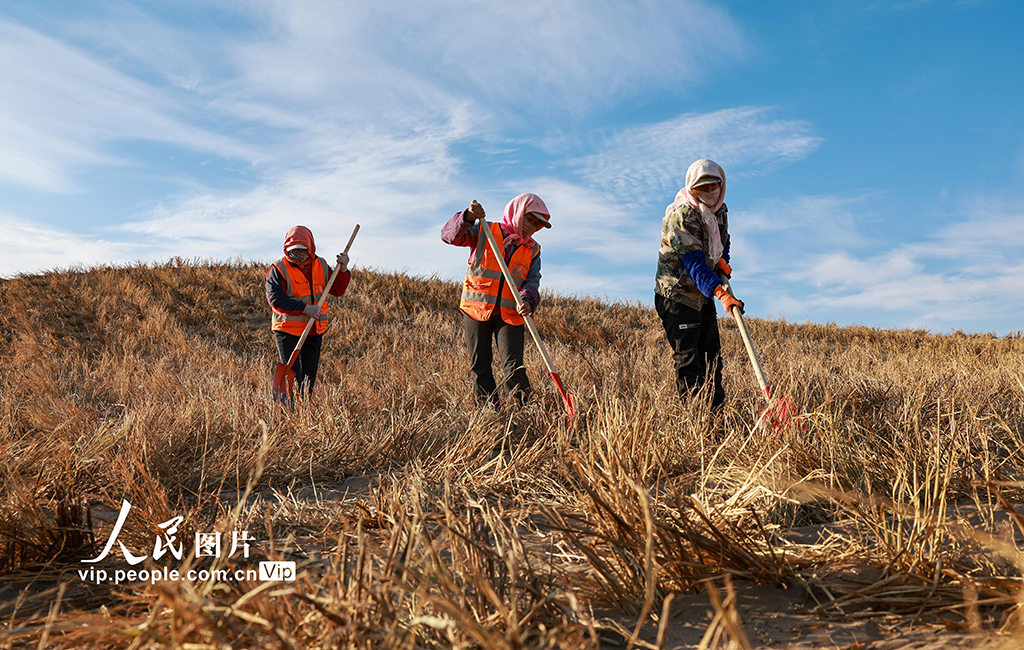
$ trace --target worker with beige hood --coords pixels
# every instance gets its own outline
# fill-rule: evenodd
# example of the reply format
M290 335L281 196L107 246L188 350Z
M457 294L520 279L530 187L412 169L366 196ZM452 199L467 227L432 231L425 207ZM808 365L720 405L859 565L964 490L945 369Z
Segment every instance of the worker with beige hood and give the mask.
M678 390L684 398L706 389L716 410L723 405L725 397L722 381L721 345L715 305L712 296L722 302L728 315L734 305L742 309L743 304L724 290L722 278L731 276L727 207L725 203L726 179L724 171L717 163L707 159L700 159L691 164L686 175L685 184L665 213L656 279L655 306L662 321L673 355ZM708 379L712 385L704 386Z

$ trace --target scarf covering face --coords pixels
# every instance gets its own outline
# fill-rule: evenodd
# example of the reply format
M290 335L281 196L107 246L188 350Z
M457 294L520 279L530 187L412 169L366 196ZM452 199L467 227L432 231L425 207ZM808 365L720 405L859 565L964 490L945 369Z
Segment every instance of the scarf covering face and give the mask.
M310 256L307 265L316 258L316 251L313 236L310 230L304 226L299 225L292 228L287 232L283 246L286 257L289 247L299 244L306 246Z
M505 207L501 223L505 229L514 233L505 238L505 248L515 245L520 245L532 249L534 242L531 236L526 238L522 234L522 229L525 216L528 212L538 212L550 220L550 214L543 200L537 195L530 193L523 193L511 200Z
M686 205L695 210L700 214L708 235L710 250L706 252L715 265L723 253L723 246L717 220L714 213L721 207L724 202L726 186L726 177L723 169L716 163L708 159L700 159L691 164L686 173L685 185L677 194L673 203L667 208L666 215ZM699 200L693 191L693 186L704 176L713 176L719 178L721 184L715 204L709 206Z

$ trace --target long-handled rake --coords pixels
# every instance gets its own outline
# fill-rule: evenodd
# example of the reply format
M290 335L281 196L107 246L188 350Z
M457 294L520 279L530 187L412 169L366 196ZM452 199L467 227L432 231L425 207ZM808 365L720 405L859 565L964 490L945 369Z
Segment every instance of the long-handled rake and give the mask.
M547 370L551 376L562 398L567 418L571 425L577 416L577 411L573 395L564 388L562 381L541 339L531 316L523 315L526 325L540 352ZM513 278L504 260L503 253L493 236L489 225L483 217L478 222L481 230L485 235L498 262L505 279L518 307L524 304Z
M314 324L316 319L310 318L306 325L300 338L290 356L287 363L277 363L272 383L274 401L287 404L293 393L296 374L292 367L298 357L302 347ZM322 307L335 280L340 271L341 265L337 265L331 275L317 303L317 307ZM357 223L343 252L348 252L360 228Z
M768 405L761 413L756 425L778 435L793 423L797 424L802 430L806 430L806 424L796 414L796 406L791 397L773 398L762 367L757 354L754 348L742 314L738 307L734 306L731 313L735 320L750 360L759 387ZM734 295L728 280L723 280L723 287L729 294Z

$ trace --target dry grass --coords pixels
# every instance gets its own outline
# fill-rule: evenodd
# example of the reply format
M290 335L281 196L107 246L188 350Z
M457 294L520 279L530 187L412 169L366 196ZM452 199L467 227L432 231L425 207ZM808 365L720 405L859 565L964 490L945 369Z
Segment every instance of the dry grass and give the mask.
M650 308L549 294L536 321L583 414L576 427L566 428L559 399L533 351L526 357L537 396L524 412L480 411L469 398L455 284L435 279L357 270L349 293L336 303L315 397L288 413L270 402L270 380L275 360L263 290L264 266L176 260L166 265L65 271L0 281L0 336L4 340L0 394L0 647L405 647L596 647L608 637L644 647L643 626L662 643L673 593L707 591L716 611L704 647L749 647L732 593L732 580L804 587L820 616L852 618L890 614L944 621L950 627L1024 634L1024 518L1014 509L1024 492L1024 340L753 320L750 328L777 395L789 394L806 414L811 430L766 439L752 428L762 406L733 323L722 321L729 400L724 415L714 419L705 403L677 401L661 325ZM295 583L219 580L97 585L78 579L82 560L97 556L123 498L133 506L120 540L137 553L149 551L160 524L180 514L187 555L196 531L250 530L259 559L295 560L301 569ZM245 567L256 560L189 558L144 565L215 569ZM594 614L609 607L632 618L630 629ZM117 549L101 565L127 569ZM345 498L345 486L367 485Z

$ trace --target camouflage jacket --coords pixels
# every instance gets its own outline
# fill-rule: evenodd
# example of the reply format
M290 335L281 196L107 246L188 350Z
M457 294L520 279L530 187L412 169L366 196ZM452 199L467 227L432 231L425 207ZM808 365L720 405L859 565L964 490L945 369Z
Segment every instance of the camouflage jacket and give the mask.
M709 244L708 235L699 213L686 204L668 213L664 218L657 270L655 292L668 299L674 300L699 311L708 298L702 294L684 266L682 258L687 253L698 250L704 252L706 264L713 270L717 261L708 257ZM724 203L715 214L717 218L723 247L729 242L728 228L727 207Z

